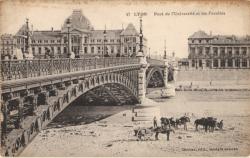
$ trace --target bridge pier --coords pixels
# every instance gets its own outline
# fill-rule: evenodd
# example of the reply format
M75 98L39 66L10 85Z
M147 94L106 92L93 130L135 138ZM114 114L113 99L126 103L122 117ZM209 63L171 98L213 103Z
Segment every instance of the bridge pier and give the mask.
M142 56L137 57L139 58L139 63L140 61L141 66L138 72L138 93L139 103L142 104L145 98L146 94L146 85L147 87L146 83L147 85L146 80L146 71L148 67L148 63L147 62L146 57Z
M169 74L168 70L169 66L168 67L168 62L166 59L164 62L164 75L163 73L164 81L164 86L167 87L168 81L168 72Z

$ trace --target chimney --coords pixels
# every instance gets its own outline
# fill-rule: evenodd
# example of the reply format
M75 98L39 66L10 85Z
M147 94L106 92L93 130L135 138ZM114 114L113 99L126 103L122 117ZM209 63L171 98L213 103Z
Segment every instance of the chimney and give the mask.
M210 29L210 36L212 36L212 31Z
M53 27L51 27L51 31L53 32Z

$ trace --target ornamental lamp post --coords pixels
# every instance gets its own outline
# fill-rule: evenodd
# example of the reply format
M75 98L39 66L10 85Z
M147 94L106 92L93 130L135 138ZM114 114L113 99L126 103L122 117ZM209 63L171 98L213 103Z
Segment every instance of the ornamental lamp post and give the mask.
M142 17L140 17L140 33L139 34L140 40L139 49L140 47L139 51L136 56L139 57L144 57L143 48L143 38L142 25Z
M106 26L105 24L105 29L103 33L104 37L104 43L103 41L104 45L103 51L102 56L103 58L105 54L106 56L106 45L105 45L107 33L106 30Z
M164 40L164 55L163 59L167 59L166 44L166 40Z
M69 59L71 55L70 48L70 35L69 28L70 30L71 22L69 18L68 18L66 22L66 26L68 30L67 37L68 35L68 57Z

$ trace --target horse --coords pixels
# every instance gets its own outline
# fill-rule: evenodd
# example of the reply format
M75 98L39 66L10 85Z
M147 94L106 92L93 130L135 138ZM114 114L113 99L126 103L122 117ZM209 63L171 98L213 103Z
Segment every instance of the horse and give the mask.
M156 133L155 136L155 140L158 140L158 137L159 133L164 134L166 134L167 138L167 142L168 140L169 142L170 132L176 133L175 132L173 129L171 129L169 125L166 126L158 127L152 130ZM169 128L165 128L168 126L169 126Z
M184 116L178 119L176 119L176 128L178 128L178 125L184 125L184 130L187 130L187 122L190 122L190 118L186 116Z
M174 127L176 126L176 122L175 122L173 117L170 118L162 117L161 117L160 121L161 119L161 124L164 124L169 125L169 124Z
M217 119L212 117L211 117L207 117L207 119L205 121L205 131L206 133L209 128L209 132L213 132L215 127L216 127L217 120L216 122Z
M194 123L196 128L196 131L198 131L198 126L200 125L204 126L202 127L205 128L205 122L206 118L202 118L200 119L196 119Z
M198 130L198 125L202 125L205 129L205 133L206 132L209 130L211 132L213 132L215 127L216 127L217 123L216 119L217 120L218 119L211 117L206 117L208 118L203 118L195 120L194 125L195 123L196 129L197 132Z

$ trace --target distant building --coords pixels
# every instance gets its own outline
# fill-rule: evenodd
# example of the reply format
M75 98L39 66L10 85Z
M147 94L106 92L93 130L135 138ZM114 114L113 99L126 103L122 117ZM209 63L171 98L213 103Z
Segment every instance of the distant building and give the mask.
M1 34L0 41L0 47L1 59L10 58L12 57L15 52L16 45L15 38L10 34L3 34L2 36Z
M25 43L29 42L33 56L36 58L45 58L47 54L51 57L59 58L60 57L67 57L72 51L76 57L102 56L106 55L111 56L128 56L136 53L139 49L139 34L134 25L130 23L125 29L109 30L95 30L88 19L83 15L81 10L73 10L73 12L64 22L62 26L61 30L53 30L55 29L40 31L34 31L29 28L27 24L24 24L15 35L16 45L17 49L19 49L23 52L27 51L26 48ZM144 53L146 53L147 49L146 47L147 43L147 39L143 37ZM27 41L27 32L30 32L30 40ZM70 53L69 53L68 49L68 45L70 49ZM69 41L69 45L68 42L68 35L70 40Z
M250 36L241 37L237 37L233 35L212 35L210 32L210 36L203 31L196 32L188 38L188 53L189 51L188 59L188 63L185 64L192 68L199 69L220 68L250 68Z

